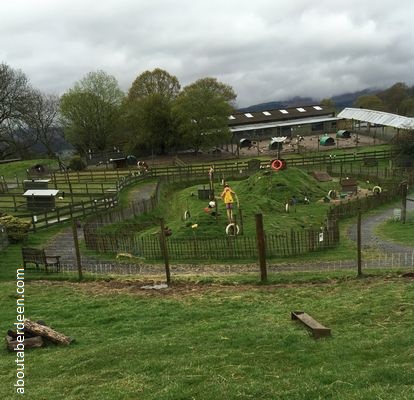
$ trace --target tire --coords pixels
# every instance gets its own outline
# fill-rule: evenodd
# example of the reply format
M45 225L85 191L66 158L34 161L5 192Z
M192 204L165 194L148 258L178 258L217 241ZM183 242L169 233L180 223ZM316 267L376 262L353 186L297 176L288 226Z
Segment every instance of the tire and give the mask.
M231 223L227 225L226 230L225 230L227 235L229 235L234 236L239 234L240 230L238 225L234 223ZM233 228L233 233L230 233L231 228ZM235 233L234 231L235 228Z
M279 159L276 159L271 162L271 168L276 171L278 171L284 168L285 167L285 163L284 161Z
M328 192L328 197L332 200L337 198L337 191L333 189Z

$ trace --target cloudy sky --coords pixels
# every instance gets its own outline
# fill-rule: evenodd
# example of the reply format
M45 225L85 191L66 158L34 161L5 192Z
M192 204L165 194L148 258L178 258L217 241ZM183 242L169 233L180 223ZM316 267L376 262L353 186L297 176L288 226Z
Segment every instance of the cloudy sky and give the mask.
M414 0L391 1L387 0L317 0L253 0L173 0L0 0L0 61L24 72L34 87L48 93L62 94L91 71L103 70L116 78L123 90L127 91L135 78L144 71L159 67L176 76L183 87L201 77L211 76L233 86L238 96L237 105L241 107L268 101L286 99L295 96L309 96L318 99L366 88L385 88L399 81L414 85L414 31L413 26Z

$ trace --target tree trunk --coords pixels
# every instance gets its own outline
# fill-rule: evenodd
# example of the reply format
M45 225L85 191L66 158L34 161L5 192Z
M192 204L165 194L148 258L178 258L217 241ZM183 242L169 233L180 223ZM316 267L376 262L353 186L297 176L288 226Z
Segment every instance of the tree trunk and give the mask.
M51 341L55 343L67 345L71 343L73 339L58 332L54 330L47 326L41 325L37 323L30 320L25 320L24 324L25 330L33 334L44 337Z

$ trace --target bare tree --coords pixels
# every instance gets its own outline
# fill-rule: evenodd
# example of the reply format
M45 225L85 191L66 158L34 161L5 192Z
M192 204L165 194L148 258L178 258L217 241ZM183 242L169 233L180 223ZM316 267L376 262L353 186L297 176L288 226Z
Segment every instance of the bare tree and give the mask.
M53 141L58 133L59 123L59 114L60 100L58 96L41 93L40 91L33 91L33 107L25 119L28 129L31 131L33 136L45 147L48 156L55 157L55 154L53 148Z

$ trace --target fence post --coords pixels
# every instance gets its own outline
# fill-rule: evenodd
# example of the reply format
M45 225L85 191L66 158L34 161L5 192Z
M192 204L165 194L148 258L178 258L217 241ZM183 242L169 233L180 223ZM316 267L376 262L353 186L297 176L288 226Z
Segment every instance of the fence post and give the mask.
M404 225L406 222L406 217L407 201L407 197L408 187L407 182L403 182L401 183L402 201L402 205L401 220Z
M82 273L81 258L80 253L78 237L77 230L77 224L76 219L72 217L72 230L74 243L76 255L76 260L79 278L81 281L83 276Z
M357 228L357 270L358 268L357 276L360 277L362 276L362 266L361 247L361 211L362 210L358 209Z
M170 284L171 280L168 252L165 233L165 228L164 219L160 218L160 230L161 228L160 235L160 242L161 252L163 256L165 265L166 276L166 280L167 284Z
M265 243L265 237L263 225L263 218L262 214L255 214L256 224L256 230L257 244L259 260L260 269L261 277L261 281L264 282L267 280L266 254Z

